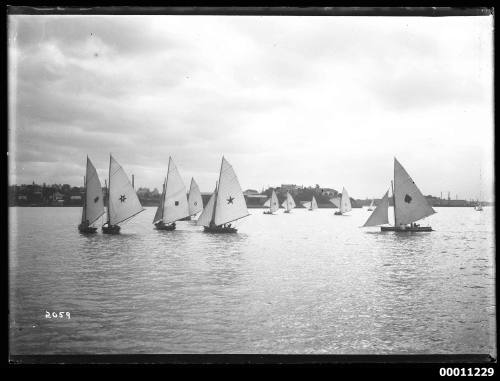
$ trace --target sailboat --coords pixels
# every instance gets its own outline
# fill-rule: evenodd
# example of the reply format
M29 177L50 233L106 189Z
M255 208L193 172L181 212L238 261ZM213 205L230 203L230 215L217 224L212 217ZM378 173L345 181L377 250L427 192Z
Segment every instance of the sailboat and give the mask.
M395 226L381 226L381 231L395 231L399 232L404 231L416 232L427 231L433 231L430 226L421 227L414 222L436 213L401 164L394 157L394 177L393 188L394 218ZM387 191L380 203L375 209L366 222L363 227L383 225L389 223L388 218L388 210L389 204Z
M264 205L269 207L269 209L268 211L264 211L263 214L273 215L273 213L277 211L279 208L279 203L275 190L272 190L272 193L270 199L268 199Z
M170 156L169 161L167 176L164 182L162 195L160 200L160 204L154 217L153 222L157 230L175 230L176 226L175 221L176 221L189 216L189 209L185 186L174 162Z
M339 209L340 210L335 212L335 215L342 215L347 212L351 211L352 209L350 201L350 198L345 187L343 187L342 194L340 201Z
M190 218L203 210L203 203L201 193L199 187L193 177L191 181L188 197L189 215L189 220Z
M289 192L288 193L287 191L285 200L282 204L282 205L285 209L284 213L290 213L293 208L295 208L296 205L293 198Z
M481 197L481 184L480 186L480 190L479 199L478 199L474 208L477 211L483 211L483 208L480 201ZM481 171L480 173L480 184L481 182Z
M91 225L105 213L103 201L102 188L95 168L87 155L86 171L86 175L84 178L84 187L85 191L81 222L78 226L78 230L82 233L95 233L98 228Z
M241 219L249 215L243 193L234 170L227 160L223 157L222 159L218 183L209 201L197 221L197 225L204 226L204 231L214 233L234 233L238 230L231 226L231 222Z
M309 211L312 211L318 208L317 202L314 196L312 196L312 200L309 202L304 202L303 205L304 207L308 208Z
M340 208L340 197L333 197L335 198L331 198L329 201L333 204L335 208Z
M374 209L374 199L372 199L371 203L367 210L368 211L373 211Z
M107 221L102 227L102 232L106 234L117 234L121 231L119 224L130 219L139 213L145 210L142 206L132 185L128 177L123 169L117 161L110 154L109 175L109 179L107 193Z

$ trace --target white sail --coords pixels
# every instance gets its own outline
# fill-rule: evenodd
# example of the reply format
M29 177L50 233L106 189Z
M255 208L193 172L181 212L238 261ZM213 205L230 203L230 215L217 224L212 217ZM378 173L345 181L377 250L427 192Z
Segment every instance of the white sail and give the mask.
M286 197L286 198L282 204L283 207L288 211L289 211L294 208L296 206L294 201L293 198L289 192L287 192Z
M115 225L128 219L144 210L130 181L124 170L112 156L110 156L109 179L109 197L108 201L109 211L109 222L111 225Z
M311 210L317 209L318 207L317 202L314 196L313 195L310 207Z
M267 199L263 205L265 207L270 207L271 203L271 198L270 198L268 199Z
M171 158L169 158L169 162L163 210L163 222L167 224L189 216L189 209L185 186L175 164Z
M89 225L96 221L100 217L105 213L103 200L102 187L95 168L89 158L87 156L86 177L85 202L85 208L84 212L85 218L89 223Z
M216 225L221 225L241 218L249 215L243 193L236 175L232 167L227 160L223 156L222 160L216 204L215 217L214 221Z
M189 215L194 215L203 210L203 204L202 200L201 193L197 184L194 179L195 178L192 178L190 186L189 194L188 198L189 208Z
M364 227L374 226L381 225L389 223L388 216L389 201L388 196L388 190L383 197L380 203L372 213L363 226Z
M279 208L279 202L276 194L274 190L273 189L270 201L270 212L272 213L276 212Z
M157 209L153 220L153 224L155 224L163 219L163 208L165 196L165 187L166 179L165 179L163 184L162 193L160 197L160 203Z
M394 157L394 192L395 202L395 224L396 226L409 224L435 213L434 209L429 204L406 171L398 161Z
M351 211L352 209L349 196L347 191L345 187L344 187L342 191L342 195L340 205L340 212L343 213Z
M335 207L339 208L340 206L340 198L338 197L336 197L329 200L332 204L334 204Z
M201 226L209 226L214 214L214 208L216 193L216 191L214 191L211 196L207 204L204 208L196 223L196 225Z
M305 202L302 202L302 204L304 207L309 209L311 206L311 202L309 201Z

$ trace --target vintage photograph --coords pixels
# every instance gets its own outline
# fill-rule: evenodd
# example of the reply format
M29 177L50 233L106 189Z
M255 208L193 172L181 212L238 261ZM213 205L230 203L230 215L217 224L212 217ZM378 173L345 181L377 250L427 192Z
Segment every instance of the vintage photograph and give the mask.
M418 355L479 354L496 359L493 37L494 23L492 12L446 16L325 14L216 14L132 12L53 12L10 8L7 16L8 122L9 356L29 355L272 354L311 355Z

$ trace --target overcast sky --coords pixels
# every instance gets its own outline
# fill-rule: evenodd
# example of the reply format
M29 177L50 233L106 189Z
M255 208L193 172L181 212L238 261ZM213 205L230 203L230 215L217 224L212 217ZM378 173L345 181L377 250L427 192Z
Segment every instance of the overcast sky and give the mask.
M136 176L136 187L161 188L171 154L187 186L193 175L203 192L213 190L223 154L234 167L244 190L290 183L347 189L353 198L381 197L390 185L395 155L425 195L451 191L452 198L478 198L480 188L484 199L492 199L493 167L493 140L492 17L405 17L133 16L9 16L10 183L57 183L82 184L87 153L97 168L102 184L107 176L110 151L127 172Z

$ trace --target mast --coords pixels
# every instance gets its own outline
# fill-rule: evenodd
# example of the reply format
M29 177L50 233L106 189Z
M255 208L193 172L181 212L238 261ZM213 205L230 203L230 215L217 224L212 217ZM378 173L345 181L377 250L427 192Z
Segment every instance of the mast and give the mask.
M161 214L161 218L163 221L164 213L164 209L166 193L166 184L167 180L165 179L164 178L163 190L162 194L162 198L161 202L162 202ZM167 176L168 178L168 174L167 172Z
M86 216L87 215L86 210L86 201L87 189L86 176L84 176L84 193L83 214L82 223L85 223L86 219L87 219ZM88 155L87 157L87 162L88 160Z
M215 226L215 217L217 205L218 191L218 183L219 183L221 178L222 168L224 157L223 155L221 162L220 170L219 175L219 181L217 182L216 183L215 195L213 212L211 221L211 225L213 223Z
M109 169L108 172L108 184L106 192L107 192L107 211L108 221L107 219L108 226L111 226L110 221L110 195L111 177L111 159L112 157L110 153Z
M396 217L396 205L394 189L394 184L392 180L391 179L391 184L393 196L393 206L394 218L394 222L395 226L397 226Z

